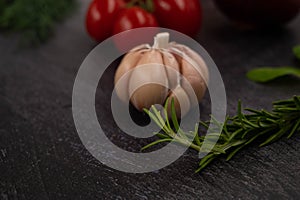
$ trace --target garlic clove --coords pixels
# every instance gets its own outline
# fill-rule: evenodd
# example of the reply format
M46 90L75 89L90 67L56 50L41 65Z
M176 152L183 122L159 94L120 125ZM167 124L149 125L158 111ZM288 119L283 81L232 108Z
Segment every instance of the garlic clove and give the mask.
M209 81L209 73L208 68L205 61L204 60L200 55L190 48L185 45L174 43L176 42L172 42L170 46L176 48L183 53L183 56L187 55L186 56L191 59L192 59L191 62L193 65L194 63L197 68L197 70L198 72L205 81L207 85Z
M134 106L139 110L145 108L149 109L152 105L157 104L163 104L163 103L167 97L168 93L168 81L166 71L164 66L162 57L159 51L155 50L150 50L145 52L142 58L141 58L132 72L131 77L129 81L129 92L131 101Z
M182 80L181 85L184 90L185 90L192 101L192 105L197 105L199 101L201 101L206 91L206 85L205 81L196 69L185 59L182 60L181 72L185 79L186 80ZM197 99L193 98L193 93L196 95Z
M180 67L181 73L185 78L187 81L182 80L181 83L182 88L185 90L190 98L192 106L193 105L197 105L202 99L206 91L207 86L209 77L209 74L207 66L202 58L194 51L188 47L184 45L178 44L174 42L173 41L170 45L170 47L171 51L175 52L176 59L177 59L179 63L181 63ZM192 98L194 96L193 93L197 96L197 101Z
M143 49L140 49L139 52L137 48L135 51L131 51L127 54L125 56L122 60L115 74L115 81L114 79L115 89L118 96L123 102L128 103L129 98L128 91L128 86L132 71L129 70L132 70L134 68L147 50ZM117 83L123 76L122 83L118 84Z

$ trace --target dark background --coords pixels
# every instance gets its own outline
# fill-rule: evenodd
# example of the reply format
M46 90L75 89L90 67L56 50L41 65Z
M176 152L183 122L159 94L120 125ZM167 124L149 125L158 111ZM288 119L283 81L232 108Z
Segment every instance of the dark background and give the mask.
M17 36L0 36L0 199L176 199L229 199L233 198L250 199L300 199L300 135L297 134L289 140L285 139L266 147L260 149L255 146L251 146L239 154L230 163L223 160L216 161L200 174L194 174L198 160L195 152L189 151L173 164L156 172L144 174L127 174L106 167L91 156L81 143L74 126L71 109L71 98L73 84L78 68L85 57L96 44L86 35L83 25L84 15L88 1L84 1L76 13L56 28L56 35L47 43L36 48L19 48ZM300 43L300 17L281 30L255 31L241 31L233 27L214 7L211 1L205 1L204 6L204 26L197 39L210 54L218 66L226 86L228 101L228 114L235 114L238 99L242 100L246 107L270 109L272 101L300 94L299 80L292 77L282 78L272 83L263 85L250 82L245 78L245 74L249 69L260 66L298 65L291 52L293 46ZM126 141L118 141L118 136L111 132L111 138L126 148L138 148L142 145Z

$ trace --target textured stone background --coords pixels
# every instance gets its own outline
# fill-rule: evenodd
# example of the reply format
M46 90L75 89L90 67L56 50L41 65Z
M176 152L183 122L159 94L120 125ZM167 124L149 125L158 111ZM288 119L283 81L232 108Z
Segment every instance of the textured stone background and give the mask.
M74 126L71 109L71 97L73 84L78 68L85 57L95 45L86 34L83 26L84 14L88 2L86 0L74 16L57 26L56 35L46 44L34 49L19 49L16 36L0 36L0 178L0 199L176 199L229 199L233 198L250 199L300 199L300 134L295 135L290 141L286 139L261 149L251 146L238 155L229 163L222 160L215 162L200 174L193 174L198 162L195 152L189 151L173 164L156 172L144 174L128 174L116 171L101 164L90 155L81 143ZM272 100L290 97L300 93L299 81L294 78L283 78L270 84L262 85L250 82L245 77L245 73L251 68L264 65L291 65L296 63L291 52L293 45L300 43L300 16L282 31L242 32L237 30L216 10L210 0L204 3L205 13L204 27L196 39L209 51L221 71L227 91L229 115L235 113L238 99L242 100L246 107L270 109ZM108 133L113 141L126 149L138 149L142 144L122 138L112 131ZM109 128L111 119L100 122ZM107 78L107 85L112 81ZM113 70L109 73L112 77Z

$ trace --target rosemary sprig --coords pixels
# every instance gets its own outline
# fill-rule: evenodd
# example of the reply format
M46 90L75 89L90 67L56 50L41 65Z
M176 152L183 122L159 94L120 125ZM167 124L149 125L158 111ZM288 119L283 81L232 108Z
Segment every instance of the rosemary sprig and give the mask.
M212 116L210 121L206 122L200 121L195 127L193 131L187 132L180 129L176 116L174 104L174 99L171 103L171 117L167 116L167 111L168 99L165 105L163 116L153 105L150 110L145 109L145 111L150 117L163 130L159 133L154 133L160 138L154 142L147 145L141 150L144 150L160 143L175 141L183 145L188 145L187 138L189 137L193 137L193 142L189 147L199 152L204 142L205 137L218 138L217 142L211 151L204 157L200 160L198 169L195 172L199 172L214 160L222 156L226 156L226 160L228 161L244 147L258 140L264 140L259 146L264 146L274 142L284 136L291 138L293 134L300 131L300 96L295 96L291 99L273 102L273 110L270 112L264 110L244 109L246 113L242 113L242 106L240 100L238 104L238 112L236 116L231 117L227 117L224 123L217 122ZM210 122L218 126L223 126L221 133L210 133L204 136L199 134L199 128L202 127L206 130L208 130Z

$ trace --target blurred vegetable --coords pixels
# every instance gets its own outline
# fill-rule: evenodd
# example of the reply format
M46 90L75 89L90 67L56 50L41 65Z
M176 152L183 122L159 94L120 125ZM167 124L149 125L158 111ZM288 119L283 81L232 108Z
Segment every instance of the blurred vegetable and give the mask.
M115 34L132 29L136 28L145 27L157 27L158 25L156 20L154 16L149 12L153 6L152 0L146 0L148 1L140 0L125 1L123 0L93 0L90 5L86 17L86 27L89 35L97 41L100 42ZM121 46L128 46L126 45L118 45Z
M119 11L124 7L124 3L123 0L95 0L90 4L86 17L86 28L90 36L97 41L100 42L106 39L112 35L113 28L114 24L114 22Z
M154 16L143 9L135 6L130 8L122 10L117 17L114 26L113 33L115 34L132 29L136 28L147 27L157 27L158 25L156 20Z
M202 20L202 10L201 5L199 0L153 0L154 4L154 14L158 21L160 26L178 31L193 37L197 34L201 26Z
M114 35L122 32L137 28L148 27L156 27L158 26L157 22L155 18L152 14L141 8L136 6L131 7L123 9L118 15L114 25L113 33ZM136 46L142 44L149 42L152 42L154 35L158 33L158 29L154 28L146 32L148 33L140 35L134 32L134 31L127 34L122 35L113 39L118 50L124 53L128 52L130 50Z
M284 0L286 1L278 0L214 0L218 8L226 15L232 20L240 24L245 25L256 26L254 27L261 26L271 26L278 25L286 23L296 17L300 9L300 0Z
M90 36L99 42L115 34L135 28L148 27L156 27L158 26L175 30L194 37L201 27L202 15L201 5L199 0L110 0L93 0L91 3L87 13L86 22L86 26ZM122 46L128 46L127 44Z
M0 28L4 30L21 32L23 37L23 41L27 43L37 43L46 41L53 32L53 27L56 22L60 21L74 8L75 4L75 0L61 0L57 1L49 0L0 0Z

